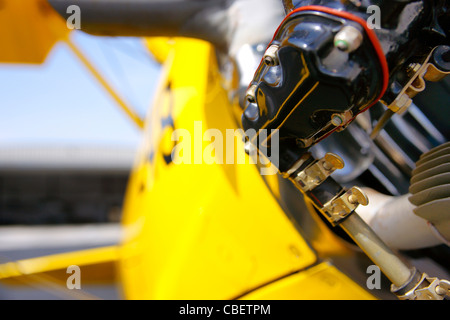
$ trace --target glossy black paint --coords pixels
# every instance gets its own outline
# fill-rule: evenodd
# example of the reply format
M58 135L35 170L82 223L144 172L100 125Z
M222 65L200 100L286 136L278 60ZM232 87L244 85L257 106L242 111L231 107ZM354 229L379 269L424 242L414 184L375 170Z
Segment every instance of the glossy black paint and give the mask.
M252 83L257 85L255 103L248 102L242 118L244 130L279 129L280 134L282 158L280 162L280 171L285 171L296 159L293 153L301 153L309 147L303 142L308 140L316 142L323 136L337 129L329 123L333 114L351 111L351 115L355 115L374 101L382 89L382 71L378 57L369 39L365 36L360 47L349 54L334 48L334 37L344 26L352 26L358 29L364 34L363 28L356 23L327 13L306 11L295 13L283 23L271 44L279 46L278 56L279 65L275 67L261 64L256 73ZM279 80L275 81L268 76L273 68L278 68ZM291 152L284 151L282 147L292 147Z
M381 73L378 59L366 37L360 48L353 52L337 71L330 72L323 67L324 58L330 53L333 43L333 36L345 25L350 25L354 22L323 13L299 12L290 16L279 29L272 43L280 45L279 56L280 65L276 67L269 67L262 64L258 69L252 83L257 85L256 103L243 106L249 108L247 115L251 113L253 117L247 117L245 112L242 118L243 129L280 129L280 171L285 172L303 153L307 152L309 145L304 145L304 140L315 136L313 144L335 128L328 126L331 114L351 110L355 115L363 105L367 105L375 99L381 84ZM381 9L381 25L374 29L386 59L389 70L389 85L381 100L385 106L392 103L409 80L409 66L413 63L421 63L436 46L444 48L449 45L450 26L450 2L443 0L417 1L409 0L351 0L347 1L329 0L282 0L287 14L301 7L314 5L345 11L366 21L373 14L366 9L373 4ZM433 60L444 70L448 64L448 54L442 48ZM273 74L280 74L279 79L274 81ZM278 68L275 72L271 72L271 68Z

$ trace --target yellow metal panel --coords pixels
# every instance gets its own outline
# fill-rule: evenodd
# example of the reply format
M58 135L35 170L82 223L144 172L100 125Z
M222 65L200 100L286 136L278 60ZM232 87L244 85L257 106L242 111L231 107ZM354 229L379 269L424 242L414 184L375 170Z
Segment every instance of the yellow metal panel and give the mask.
M67 280L71 274L67 274L67 267L74 265L80 266L80 278L83 285L98 284L117 284L117 277L116 263L119 258L119 251L117 246L109 246L98 248L64 253L28 259L0 264L0 282L2 285L35 287L39 290L43 290L62 298L86 300L97 299L99 298L82 290L70 290L67 286Z
M244 296L241 300L375 300L375 297L354 282L333 266L326 263L322 263L310 269L295 274L270 284Z
M148 38L145 38L144 41L145 44L157 62L162 63L166 62L168 58L170 53L173 49L173 48L175 41L174 39L162 37L152 37Z
M45 0L2 0L0 3L0 41L1 45L0 56L0 62L9 63L42 63L53 45L70 31L67 27L65 22L51 7Z
M116 263L119 258L119 251L117 246L109 246L98 248L64 253L28 259L0 264L0 283L12 286L36 286L40 289L48 291L59 297L65 297L77 299L95 299L97 298L83 291L77 290L69 290L66 283L69 276L67 269L69 266L76 265L80 268L82 282L84 285L88 284L118 284Z
M53 271L62 269L66 270L69 266L74 265L83 266L107 263L108 262L114 262L118 260L118 248L114 246L110 246L108 247L104 247L70 252L28 259L0 264L0 280L12 278L20 276L35 274Z
M145 142L139 159L132 173L124 209L125 240L122 246L122 256L120 268L126 298L135 299L228 299L236 297L251 289L311 265L316 262L316 256L283 212L263 181L255 165L248 164L205 164L212 157L207 155L200 164L174 164L167 153L175 143L166 136L177 129L186 129L197 144L203 152L210 142L200 141L207 129L218 129L226 138L226 129L236 129L237 125L232 116L228 98L222 86L212 47L207 43L195 40L177 39L174 48L176 54L167 79L147 124ZM237 139L235 150L243 150L242 140Z

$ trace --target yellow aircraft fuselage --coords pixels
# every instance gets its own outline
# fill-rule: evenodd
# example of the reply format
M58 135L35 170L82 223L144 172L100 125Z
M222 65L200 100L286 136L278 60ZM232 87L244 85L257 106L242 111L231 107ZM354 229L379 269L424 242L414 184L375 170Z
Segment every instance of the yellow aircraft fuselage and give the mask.
M338 299L370 299L374 297L318 254L328 250L341 255L352 254L323 226L322 238L315 243L308 243L280 205L277 198L276 176L262 177L256 165L252 164L248 156L245 163L226 164L230 149L224 147L225 153L209 148L220 137L228 139L227 131L239 129L234 113L235 109L223 87L214 49L207 43L198 40L176 39L165 45L162 39L148 40L149 48L166 61L161 82L153 108L146 122L142 146L131 174L123 213L124 241L121 245L120 274L125 297L131 299ZM240 137L236 137L233 151L236 156L245 147ZM209 129L218 130L223 134L215 136L215 140L207 138ZM231 146L229 140L220 142L214 146ZM173 151L183 143L183 154ZM177 132L189 132L179 139ZM177 157L182 157L185 162L177 161Z
M61 278L64 291L67 266L76 265L81 267L84 280L96 281L113 271L117 274L124 299L374 299L372 294L333 264L332 255L350 259L356 254L318 218L312 206L306 205L300 212L315 221L314 237L306 237L301 226L287 213L280 200L284 192L279 188L277 175L262 176L260 170L243 151L244 145L238 129L239 108L231 101L218 65L214 48L206 42L188 39L156 39L148 39L148 47L163 66L162 76L151 111L144 123L142 144L132 170L125 199L122 224L124 232L122 242L116 246L30 259L0 265L0 280L42 279L45 274L51 274L53 278ZM0 23L15 26L15 37L4 27L0 33L0 40L11 45L0 53L0 61L41 63L52 45L59 40L68 39L63 20L40 1L28 1L29 6L21 6L14 1L7 1ZM26 41L30 36L37 44ZM18 15L25 19L21 25ZM302 197L299 191L294 196Z

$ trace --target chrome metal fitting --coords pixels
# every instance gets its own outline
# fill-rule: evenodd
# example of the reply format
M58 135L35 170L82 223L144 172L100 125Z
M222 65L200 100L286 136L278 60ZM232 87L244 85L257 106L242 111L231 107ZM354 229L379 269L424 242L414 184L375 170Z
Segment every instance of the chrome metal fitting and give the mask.
M246 93L246 100L251 103L255 103L256 101L256 92L257 86L255 85L251 85L248 89Z
M363 36L361 32L356 28L352 26L345 26L335 35L334 42L334 46L340 50L347 52L351 52L357 49L361 44L363 40Z
M294 180L301 189L302 191L307 192L312 190L319 185L329 177L335 170L344 168L344 161L338 156L332 153L327 153L323 158L314 162L306 168L298 173Z
M325 213L327 218L333 225L338 224L342 220L355 211L358 206L361 205L366 206L368 203L368 198L364 191L357 187L353 187L342 194L337 196L324 205L323 210Z
M246 141L244 144L244 150L247 155L252 156L256 155L257 151L256 147L249 141Z
M450 296L450 281L446 280L441 280L435 277L429 277L426 273L422 273L418 281L411 287L406 292L399 290L393 286L390 290L395 293L400 300L443 300L446 296Z
M338 131L339 131L345 128L351 121L353 117L353 115L351 111L345 111L347 112L340 113L336 113L332 114L330 122L332 126L338 127Z
M263 58L264 63L269 66L275 66L279 64L279 61L277 53L278 53L279 47L278 45L271 45L266 51Z

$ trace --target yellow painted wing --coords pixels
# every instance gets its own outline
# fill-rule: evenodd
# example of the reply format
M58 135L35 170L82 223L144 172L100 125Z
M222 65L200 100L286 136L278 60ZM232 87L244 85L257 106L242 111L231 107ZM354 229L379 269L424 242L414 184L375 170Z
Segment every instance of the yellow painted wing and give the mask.
M39 64L43 62L51 49L57 41L61 39L69 33L70 29L67 28L66 23L51 7L45 0L2 0L0 3L0 41L1 45L0 56L0 63L32 63Z

